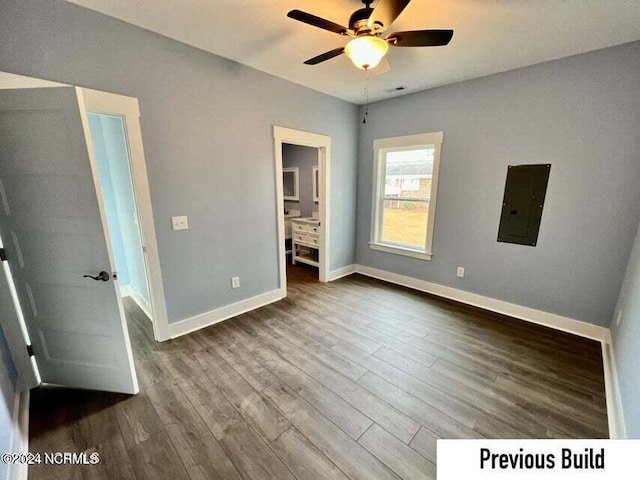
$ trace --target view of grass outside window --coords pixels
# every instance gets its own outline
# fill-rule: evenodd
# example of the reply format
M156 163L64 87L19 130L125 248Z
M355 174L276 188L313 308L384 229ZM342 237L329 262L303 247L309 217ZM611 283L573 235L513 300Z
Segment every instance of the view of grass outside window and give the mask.
M440 154L444 133L439 132L375 139L373 143L374 156L372 221L370 245L371 249L430 261L433 254L432 250L436 209L437 185L439 176Z
M378 229L379 235L378 242L385 244L398 245L424 252L427 238L427 224L433 172L434 158L434 146L428 146L415 149L406 149L386 151L383 157L384 184L380 196L380 223Z

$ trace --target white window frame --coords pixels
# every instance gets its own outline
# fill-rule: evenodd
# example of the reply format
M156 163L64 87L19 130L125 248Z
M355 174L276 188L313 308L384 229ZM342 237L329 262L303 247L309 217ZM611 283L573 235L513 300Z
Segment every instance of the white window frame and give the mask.
M433 253L433 243L436 205L439 175L441 147L443 140L443 132L430 133L378 139L374 140L374 159L372 201L371 232L369 245L371 249L424 260L431 260ZM431 190L427 218L427 229L425 249L417 249L407 245L379 241L382 222L383 208L386 173L385 154L390 151L409 150L430 146L434 146L434 158ZM409 201L413 198L402 198Z

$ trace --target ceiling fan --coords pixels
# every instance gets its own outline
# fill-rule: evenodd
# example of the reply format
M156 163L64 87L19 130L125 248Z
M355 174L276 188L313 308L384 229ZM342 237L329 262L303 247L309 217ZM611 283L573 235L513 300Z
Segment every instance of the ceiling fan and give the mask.
M287 16L298 21L351 38L345 47L336 48L305 61L306 65L316 65L345 53L357 68L367 70L375 68L381 61L387 53L389 46L405 47L442 46L449 43L453 35L453 30L424 30L397 32L389 34L385 38L381 38L380 34L388 29L410 2L410 0L379 0L375 8L369 7L374 0L362 0L365 7L357 10L350 16L348 28L317 16L298 10L291 10Z

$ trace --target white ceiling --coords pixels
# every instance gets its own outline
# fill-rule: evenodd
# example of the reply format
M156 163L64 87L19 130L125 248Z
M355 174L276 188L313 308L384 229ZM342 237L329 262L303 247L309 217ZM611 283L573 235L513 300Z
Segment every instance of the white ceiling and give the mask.
M394 31L434 28L452 28L456 32L449 46L432 48L392 48L387 55L393 70L381 75L372 75L370 98L376 100L452 83L640 39L640 1L632 0L413 0L389 30ZM75 3L288 80L357 104L364 103L365 72L356 69L344 55L316 66L303 65L303 61L320 53L346 44L347 38L297 22L286 17L287 11L298 8L346 26L351 13L363 4L358 0L68 0ZM404 92L387 92L398 86L408 87Z

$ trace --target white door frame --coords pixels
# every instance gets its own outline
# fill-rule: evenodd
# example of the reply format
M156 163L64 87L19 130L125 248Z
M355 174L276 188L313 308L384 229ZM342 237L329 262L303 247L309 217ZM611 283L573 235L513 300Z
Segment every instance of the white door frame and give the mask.
M30 336L24 319L8 262L0 260L0 327L4 335L17 373L16 392L24 392L39 385L41 381L38 369L33 356L29 355L26 346L31 344ZM3 248L2 239L0 239L0 248Z
M132 174L132 179L143 249L152 311L154 336L157 341L162 341L170 339L168 320L160 262L145 159L139 119L141 115L137 98L83 88L78 88L80 97L87 112L108 114L123 117ZM92 158L94 154L90 147L89 153ZM110 237L107 242L110 249Z
M324 282L328 281L330 242L329 228L330 222L330 181L331 149L331 137L329 136L274 125L273 130L275 155L274 156L276 180L276 207L277 215L280 289L282 296L286 296L286 256L284 219L283 165L282 151L283 143L318 148L318 163L320 174L320 199L319 203L320 241L322 247L319 254L319 281Z

